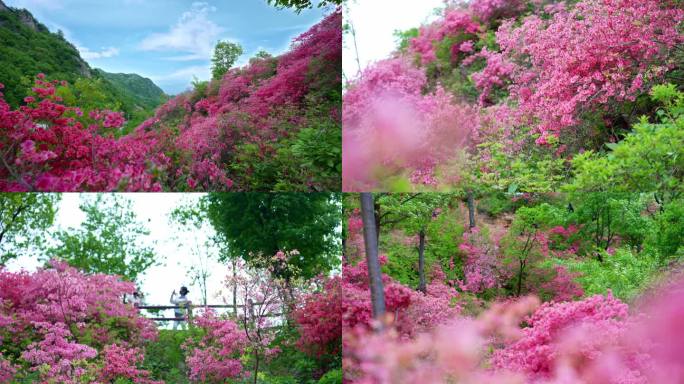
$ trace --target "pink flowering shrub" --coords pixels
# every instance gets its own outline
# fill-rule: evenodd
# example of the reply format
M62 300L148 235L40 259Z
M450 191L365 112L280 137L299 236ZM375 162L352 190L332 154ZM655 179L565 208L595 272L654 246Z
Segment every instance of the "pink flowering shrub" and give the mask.
M143 351L139 348L129 348L115 344L112 344L105 347L103 351L104 357L104 366L102 369L101 379L105 382L110 382L115 380L124 378L132 380L135 384L163 384L163 382L150 380L148 371L137 368L144 361Z
M528 377L535 379L549 377L554 363L554 356L558 355L556 341L567 332L569 327L576 327L587 324L602 330L597 335L606 336L604 342L618 336L618 332L624 328L628 313L628 306L609 295L604 297L597 295L578 302L544 303L526 322L529 327L522 329L523 337L503 349L496 351L492 358L493 363L496 367L524 373ZM585 352L587 357L591 355L593 351L587 344Z
M643 384L680 382L684 376L684 364L681 359L682 339L684 335L679 322L682 315L681 301L684 283L680 276L680 281L662 287L642 305L635 306L633 315L629 313L627 305L610 296L595 296L576 302L545 303L539 307L539 301L532 297L496 304L475 319L460 318L409 339L402 338L392 329L382 333L370 333L355 338L345 354L345 379L351 383L441 383L453 381L467 383L536 383L553 384L572 383Z
M327 354L333 355L341 353L341 337L342 333L341 302L342 294L341 277L337 276L327 280L321 291L304 295L302 305L297 307L293 315L298 327L300 335L298 346L304 350L316 355Z
M454 317L461 309L452 300L456 298L458 294L454 289L446 286L444 282L434 278L428 287L426 294L408 288L398 283L388 276L383 274L383 280L387 313L393 317L393 321L401 335L408 336L429 329ZM356 330L369 330L372 325L372 319L370 297L368 286L367 264L364 260L355 265L345 265L343 269L343 277L342 288L345 294L342 300L342 324L344 333Z
M364 71L356 82L352 83L343 100L343 190L354 191L376 188L383 173L390 173L407 168L412 169L419 168L430 162L440 162L452 157L457 150L465 146L469 133L477 124L477 112L475 108L459 104L441 86L429 93L422 92L428 81L422 69L415 67L407 58L394 58L379 62Z
M420 55L422 65L432 63L437 59L436 52L436 44L441 41L447 36L462 35L464 39L472 37L480 31L480 25L472 19L470 12L456 8L447 8L442 18L431 24L420 28L418 37L411 39L409 47L409 52ZM472 44L462 43L453 46L464 52L470 52L472 48Z
M467 292L478 293L484 290L496 287L499 283L497 273L498 265L501 264L497 260L498 255L496 246L490 245L483 239L478 228L472 228L470 232L463 233L463 242L459 245L459 249L465 254L465 259L463 265L464 281L459 283L461 289Z
M0 383L5 384L11 382L15 375L17 371L17 367L12 364L1 356L0 357Z
M242 373L243 369L240 356L248 342L244 332L238 328L237 324L230 320L217 317L210 309L201 314L193 319L193 325L202 331L202 335L198 340L194 339L187 340L183 347L187 354L186 362L189 368L189 378L195 382L208 383L223 383L228 379L239 377Z
M21 369L27 369L39 372L40 379L69 383L85 378L111 377L117 369L123 369L124 364L116 354L118 350L111 345L125 345L139 352L146 342L156 338L156 327L151 321L141 317L135 308L122 302L123 294L132 294L136 287L131 283L122 281L116 276L98 274L86 275L61 262L52 261L49 268L39 270L33 273L0 271L0 345L5 352L1 364L3 375L8 376ZM149 374L135 367L139 360L129 359L128 376L145 384Z
M42 74L36 79L33 91L36 97L26 97L26 105L12 111L0 92L0 127L4 132L0 141L2 152L0 171L0 191L116 191L161 190L160 180L153 175L155 171L164 168L168 159L162 154L149 151L156 143L156 139L150 134L137 134L116 139L110 134L103 133L105 129L118 129L125 121L120 113L108 111L93 111L90 116L96 123L86 127L75 118L82 113L78 108L65 106L55 94L56 82L46 82Z
M515 15L525 8L525 1L521 0L475 0L470 3L470 9L475 17L482 22L487 22L492 19L510 17Z
M511 78L510 93L519 106L520 113L533 124L539 134L537 144L546 144L548 136L558 136L561 132L579 124L578 115L589 110L595 110L612 102L632 101L653 83L658 81L674 64L671 49L684 40L677 28L684 18L684 11L675 7L673 2L652 0L583 0L568 9L555 12L548 21L535 14L525 18L520 27L515 27L513 21L508 21L497 31L497 41L503 50L488 58L488 67L478 75L477 84L487 93L490 84L501 84L501 75Z
M33 366L30 370L41 371L41 378L45 380L52 379L67 382L78 380L82 376L86 374L85 361L97 357L97 349L69 340L73 336L63 323L50 323L34 322L33 325L43 337L42 341L30 343L20 357ZM41 369L47 366L47 370Z

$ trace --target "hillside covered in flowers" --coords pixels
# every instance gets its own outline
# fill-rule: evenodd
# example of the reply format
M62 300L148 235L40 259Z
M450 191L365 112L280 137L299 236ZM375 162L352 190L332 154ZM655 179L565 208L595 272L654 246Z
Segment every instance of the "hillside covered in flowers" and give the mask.
M260 54L243 67L232 69L220 79L196 84L194 89L175 97L157 109L156 114L129 133L120 131L125 122L123 114L114 110L87 107L85 99L70 102L64 95L72 85L38 74L32 94L15 110L0 96L0 157L0 189L6 191L125 191L288 190L292 191L339 190L341 167L341 11L338 7L319 23L293 41L289 51L277 57Z
M622 184L626 188L660 192L682 181L681 91L684 62L682 23L684 16L681 0L586 0L572 1L538 0L475 0L467 2L449 1L434 21L399 34L398 48L390 57L370 65L347 84L344 99L344 190L456 190L473 187L526 192L547 192L568 189L601 190L609 183Z

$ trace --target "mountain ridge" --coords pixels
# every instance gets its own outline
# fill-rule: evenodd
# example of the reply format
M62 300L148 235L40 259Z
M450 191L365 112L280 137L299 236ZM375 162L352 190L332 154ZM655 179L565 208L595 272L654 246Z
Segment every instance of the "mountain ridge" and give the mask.
M6 87L2 90L5 99L11 106L16 107L22 104L24 98L29 95L35 75L43 73L51 80L64 80L71 84L72 99L78 99L82 93L94 88L98 90L103 107L116 107L126 114L126 118L134 123L139 123L151 114L154 109L168 98L163 91L151 80L136 74L111 74L101 69L91 67L81 56L76 46L67 40L61 31L53 33L27 10L10 7L0 0L0 82ZM148 111L143 115L142 110Z

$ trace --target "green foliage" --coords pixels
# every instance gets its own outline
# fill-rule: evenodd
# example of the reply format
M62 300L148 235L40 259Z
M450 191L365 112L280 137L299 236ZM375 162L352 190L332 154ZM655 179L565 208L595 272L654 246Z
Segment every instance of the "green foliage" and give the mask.
M684 258L684 200L676 200L665 206L655 219L655 229L647 239L647 243L655 248L660 256L662 261Z
M186 356L181 346L187 339L191 337L194 330L179 330L175 331L160 329L158 339L146 345L145 358L142 368L149 371L152 377L158 380L162 380L167 383L188 383L185 361Z
M122 97L124 105L129 104L133 104L147 110L153 110L168 98L161 89L149 79L136 74L110 73L98 69L94 69L96 73L111 84Z
M572 219L581 227L580 232L585 239L593 243L593 249L600 261L603 253L616 243L619 239L626 244L640 250L646 237L651 229L651 221L641 213L646 207L646 202L640 194L597 192L576 194L572 199L575 211Z
M37 22L27 10L11 10L9 11L0 11L0 83L5 85L3 92L7 101L11 106L16 107L20 105L30 89L33 77L39 73L45 73L49 78L64 80L71 82L75 81L78 77L90 75L90 68L80 57L77 49L59 34L51 33L44 25Z
M301 130L297 135L294 142L291 147L291 152L294 158L295 167L299 167L309 170L316 170L316 176L322 179L332 180L339 177L342 172L341 158L342 154L341 147L342 134L339 125L334 123L327 119L316 121L312 121L310 126ZM288 184L289 189L298 182L294 179L292 184Z
M342 383L343 373L342 371L339 367L338 369L332 370L328 372L323 376L321 378L318 382L318 384L337 384Z
M459 216L460 214L459 210L446 210L429 223L426 231L428 242L426 249L426 271L431 271L436 263L439 263L448 280L453 280L457 278L462 278L462 263L463 259L460 255L459 246L465 229L462 223L463 218ZM454 270L449 267L453 258L454 264Z
M205 199L208 216L216 231L225 238L232 257L240 257L249 262L257 255L273 256L280 250L288 251L295 250L299 251L301 255L288 261L299 270L303 277L308 278L327 272L339 265L340 246L339 229L341 218L340 194L330 193L281 193L275 194L254 192L252 193L211 193Z
M234 64L238 57L243 54L243 49L240 44L227 41L219 41L215 47L212 59L212 78L217 80L222 78Z
M454 194L428 193L420 194L380 194L377 199L381 230L380 238L382 253L387 253L389 257L387 263L383 268L383 272L407 286L418 287L419 283L418 268L418 234L420 230L424 230L426 235L425 256L425 270L428 277L435 266L439 265L449 278L462 277L458 267L451 271L449 267L452 256L457 265L461 263L458 247L464 229L457 211L449 208L449 204L458 196Z
M57 205L61 195L55 194L20 193L1 193L0 198L0 265L4 265L8 261L36 248L41 248L45 239L44 233L53 223Z
M478 201L477 210L493 217L499 216L504 213L511 213L515 211L518 205L513 200L510 195L502 193L491 192L486 194Z
M399 30L395 30L394 33L395 40L399 51L404 52L408 49L411 39L419 37L419 28L412 28L404 31Z
M290 8L295 10L295 12L299 13L303 10L313 8L315 2L311 0L267 0L268 4L275 6L279 8ZM344 0L320 0L316 2L318 7L335 6L341 5Z
M47 255L51 258L58 258L67 261L70 265L89 273L97 273L116 274L129 281L134 281L146 270L159 260L150 246L145 245L142 241L149 232L142 223L138 222L130 200L126 200L114 194L98 194L93 198L85 198L80 207L86 217L80 228L73 228L58 231L55 235L55 240L59 243L47 250Z
M650 94L653 99L664 105L664 109L659 109L656 113L658 122L652 123L644 115L621 142L607 145L611 152L604 154L589 151L575 157L572 162L576 179L567 188L568 190L591 191L599 191L611 189L628 192L637 191L649 191L656 192L661 200L667 201L674 198L683 192L684 170L684 95L671 84L655 86Z
M562 183L566 178L564 160L556 156L546 148L535 146L527 148L525 152L510 152L503 142L491 141L478 146L479 150L487 152L492 156L483 164L477 164L473 167L476 177L485 185L493 189L503 191L508 190L513 184L517 192L546 193L557 191Z
M280 348L281 352L268 361L264 369L263 383L284 384L297 383L314 384L319 382L318 378L325 372L330 371L334 372L341 369L342 363L340 354L334 355L322 355L314 357L303 352L296 348L296 343L299 338L296 327L286 325L280 329L271 346Z
M622 247L615 250L612 256L604 252L603 262L593 259L581 259L553 260L553 262L568 267L569 271L582 274L575 279L583 288L586 297L598 294L606 294L610 289L614 296L625 301L630 301L642 291L653 279L658 271L658 264L654 255L648 252L635 253L627 248Z
M567 211L563 208L547 203L543 203L535 206L523 206L516 211L516 215L511 226L511 232L518 233L533 231L537 229L547 229L556 226L565 224L567 217Z

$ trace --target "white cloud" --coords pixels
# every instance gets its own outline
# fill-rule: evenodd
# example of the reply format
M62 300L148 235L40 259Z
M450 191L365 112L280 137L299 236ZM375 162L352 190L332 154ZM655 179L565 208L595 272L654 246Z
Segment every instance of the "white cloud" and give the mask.
M207 64L207 66L192 66L180 69L169 74L163 75L157 75L150 77L154 81L167 81L182 80L187 79L188 81L194 76L200 79L208 79L211 73L210 68Z
M117 56L120 52L118 48L112 47L107 48L103 47L101 51L92 51L85 47L77 46L77 50L78 49L82 57L87 60L94 59L110 58L111 57Z
M148 51L178 51L191 54L182 56L177 59L181 61L187 60L208 59L213 51L214 45L220 34L225 30L209 19L210 13L215 12L216 8L204 2L194 2L190 10L182 14L178 22L165 33L156 33L147 37L140 43L139 48Z

